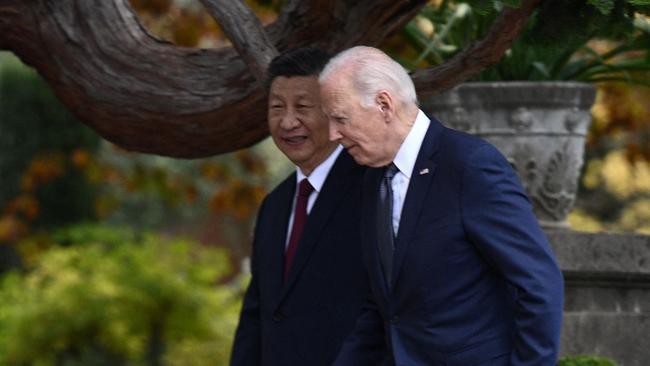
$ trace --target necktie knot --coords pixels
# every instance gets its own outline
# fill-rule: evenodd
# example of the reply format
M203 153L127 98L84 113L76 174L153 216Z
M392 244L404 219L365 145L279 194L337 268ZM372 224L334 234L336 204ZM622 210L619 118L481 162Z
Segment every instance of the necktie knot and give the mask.
M387 181L392 181L393 177L395 176L398 171L398 169L394 163L392 163L385 167L384 177L389 180Z
M299 186L298 192L299 196L306 197L307 197L315 190L309 182L307 178L305 178L300 181Z

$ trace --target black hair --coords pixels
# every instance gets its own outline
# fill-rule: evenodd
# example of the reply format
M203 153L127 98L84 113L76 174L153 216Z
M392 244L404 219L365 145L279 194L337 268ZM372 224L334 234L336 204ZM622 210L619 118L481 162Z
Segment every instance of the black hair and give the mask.
M272 82L276 77L282 76L286 77L301 76L313 76L317 77L332 56L329 53L320 49L309 47L303 47L290 50L275 57L268 66L265 83L265 87L268 92Z

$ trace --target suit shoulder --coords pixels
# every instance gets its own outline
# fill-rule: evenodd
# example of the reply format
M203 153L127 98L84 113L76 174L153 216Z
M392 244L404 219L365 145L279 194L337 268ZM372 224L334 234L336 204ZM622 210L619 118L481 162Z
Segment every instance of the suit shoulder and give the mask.
M474 163L481 159L489 157L500 159L505 159L496 147L487 141L479 137L460 131L445 127L441 141L440 150L452 161L464 165L468 163Z
M263 207L266 205L272 205L278 201L284 200L287 194L292 194L295 183L295 172L289 174L286 178L271 190L264 198L260 206Z

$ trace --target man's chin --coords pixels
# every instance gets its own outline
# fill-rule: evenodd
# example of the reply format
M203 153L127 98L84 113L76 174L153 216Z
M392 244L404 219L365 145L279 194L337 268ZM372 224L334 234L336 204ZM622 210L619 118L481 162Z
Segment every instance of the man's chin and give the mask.
M363 155L359 154L359 153L358 149L353 149L353 148L347 150L350 155L354 159L357 164L362 165L368 165L368 161Z

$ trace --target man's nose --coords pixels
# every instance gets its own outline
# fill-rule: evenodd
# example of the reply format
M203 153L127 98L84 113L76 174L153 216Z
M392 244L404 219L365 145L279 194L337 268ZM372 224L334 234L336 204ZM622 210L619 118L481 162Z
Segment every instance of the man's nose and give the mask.
M280 127L283 129L290 130L300 125L300 122L293 110L289 109L282 117L280 123Z
M342 135L338 129L335 124L331 123L329 125L329 140L332 141L336 141L340 140L343 136Z

